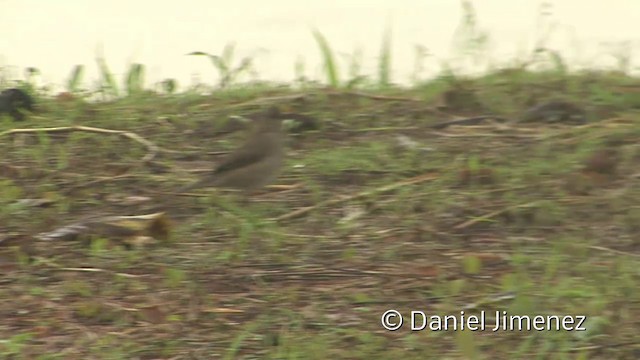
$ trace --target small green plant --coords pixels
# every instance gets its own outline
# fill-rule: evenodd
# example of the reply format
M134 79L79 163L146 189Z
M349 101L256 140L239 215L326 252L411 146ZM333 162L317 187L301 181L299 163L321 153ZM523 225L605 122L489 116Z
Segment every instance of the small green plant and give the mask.
M456 30L454 37L454 50L459 53L460 60L469 60L469 66L479 66L481 61L486 61L488 58L487 54L489 49L489 37L488 32L480 28L475 9L471 1L467 0L462 0L462 18L460 24Z
M243 342L253 334L259 328L260 324L259 322L254 322L248 324L242 332L237 336L235 338L230 345L224 358L225 359L235 359L242 346Z
M223 49L222 54L220 56L200 51L195 51L186 55L195 56L204 56L210 59L211 62L218 72L219 77L218 88L223 89L233 84L238 77L246 73L251 72L253 66L254 56L249 56L242 58L238 65L234 67L235 43L228 43Z
M27 89L31 90L30 92L34 89L36 88L36 77L41 74L40 70L34 67L27 67L25 70L25 82L24 80L25 89Z
M17 186L10 180L6 180L2 179L0 182L0 207L3 207L16 200L19 199L22 194L21 188Z
M91 240L90 247L90 252L92 256L94 256L98 257L102 256L107 252L109 244L109 240L104 238L95 238Z
M111 71L110 70L105 58L103 55L101 50L99 50L96 59L97 64L101 75L100 90L105 96L112 97L118 97L119 93L118 87Z
M28 343L33 337L32 333L24 332L26 333L20 333L12 336L7 339L0 339L0 354L4 358L8 358L16 356L20 356L22 354L22 350L26 347Z
M456 339L456 344L459 352L464 355L464 358L469 360L478 359L481 357L476 340L476 333L472 331L466 330L460 331L455 331Z
M178 287L183 282L186 277L186 273L182 270L173 268L169 268L165 270L165 283L170 287Z
M165 93L170 95L175 93L176 90L178 85L176 80L174 79L164 79L160 84L162 89Z

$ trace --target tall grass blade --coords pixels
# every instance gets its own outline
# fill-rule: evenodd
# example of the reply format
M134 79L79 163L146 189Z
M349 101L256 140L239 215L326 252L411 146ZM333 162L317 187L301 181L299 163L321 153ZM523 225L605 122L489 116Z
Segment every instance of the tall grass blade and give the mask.
M348 89L352 89L356 88L364 83L367 78L366 76L361 75L362 66L363 58L363 54L362 49L356 48L355 52L349 57L349 68L348 66L349 79L344 86Z
M389 86L391 81L391 29L388 27L385 31L380 52L379 65L378 69L379 75L378 84L381 88L385 88Z
M224 86L231 84L235 82L236 78L245 73L249 73L253 66L253 59L249 57L245 57L237 67L233 69L228 73L227 78L223 79L224 81Z
M224 63L228 65L232 63L234 55L235 49L235 44L233 43L229 43L225 45L223 49L222 56L221 56Z
M144 85L144 74L145 68L143 64L135 63L137 64L132 64L127 75L126 80L126 89L129 96L142 92Z
M219 73L220 74L226 74L228 71L228 67L224 61L224 59L216 55L200 51L195 51L188 54L186 55L193 56L204 56L208 58L214 66Z
M305 62L303 57L299 56L298 56L294 64L294 68L295 80L299 85L305 85L307 81L307 78L305 74L306 66Z
M558 72L560 74L567 74L568 70L568 69L567 65L562 57L558 51L551 50L547 49L547 52L554 67L554 70Z
M166 79L161 82L161 87L163 91L167 94L173 94L176 90L178 85L176 80L174 79Z
M31 89L35 89L37 87L36 83L36 79L38 75L42 75L39 69L34 67L27 67L25 70L25 83L28 84Z
M417 44L414 48L414 54L415 54L413 71L411 79L414 84L418 84L420 81L421 75L425 68L424 62L430 55L429 51L424 45Z
M101 75L102 79L102 83L101 85L104 92L109 94L112 96L117 97L119 93L117 85L113 75L110 70L103 55L102 55L100 51L96 59Z
M462 17L461 22L454 34L454 49L462 59L468 59L475 67L487 59L486 53L488 52L489 38L488 33L480 28L475 9L471 1L467 0L462 0Z
M73 69L69 78L67 82L67 91L71 93L77 93L79 90L79 86L83 78L84 72L84 65L76 65Z
M324 64L324 70L326 78L328 85L335 88L339 87L339 83L340 85L338 70L334 58L333 52L325 38L318 30L313 30L313 35L320 49L321 54L323 58Z
M230 58L233 56L233 46L229 47L229 45L226 45L223 51L223 56L219 56L212 54L200 51L191 52L187 55L194 56L206 56L211 62L216 69L218 73L219 77L219 87L223 88L227 86L230 76L230 66L225 59L225 57Z

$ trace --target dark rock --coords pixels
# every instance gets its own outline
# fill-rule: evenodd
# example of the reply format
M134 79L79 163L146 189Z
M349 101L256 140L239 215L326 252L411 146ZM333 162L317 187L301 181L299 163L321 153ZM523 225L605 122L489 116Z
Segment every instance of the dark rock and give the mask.
M9 114L15 121L19 121L24 120L23 110L34 111L33 107L34 103L33 98L23 90L15 88L4 89L0 94L0 114L5 113Z

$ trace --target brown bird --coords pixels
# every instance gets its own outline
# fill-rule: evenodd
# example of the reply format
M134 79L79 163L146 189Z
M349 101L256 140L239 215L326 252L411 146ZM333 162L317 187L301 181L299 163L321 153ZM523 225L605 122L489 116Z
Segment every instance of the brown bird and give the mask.
M280 175L284 157L284 135L281 125L282 115L276 107L272 107L264 114L255 120L257 123L252 134L248 138L244 144L231 153L211 172L206 174L204 178L178 190L182 192L202 187L211 187L232 188L244 190L254 190L262 187L274 181Z

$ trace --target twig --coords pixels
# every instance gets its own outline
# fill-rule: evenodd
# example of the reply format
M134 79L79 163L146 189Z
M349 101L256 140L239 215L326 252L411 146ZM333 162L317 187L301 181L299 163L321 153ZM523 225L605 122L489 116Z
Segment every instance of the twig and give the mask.
M112 273L118 276L124 277L127 278L136 278L140 277L140 276L132 274L116 272L111 271L97 268L81 268L66 267L62 268L59 268L59 270L67 271L86 272L95 272Z
M527 139L532 139L537 140L541 137L537 135L522 135L518 134L498 133L472 133L454 134L446 133L438 131L431 131L430 133L438 136L450 138L462 138L479 137L502 138Z
M376 100L404 101L405 102L417 102L421 103L425 101L416 98L393 96L380 95L363 93L364 92L346 91L343 92L333 91L328 92L331 94L342 95L340 94L350 95L368 98Z
M145 146L148 150L147 154L140 160L145 163L146 163L154 159L158 152L163 150L153 143L137 134L129 131L108 129L76 125L74 126L62 127L39 128L27 129L17 128L19 129L11 129L0 133L0 136L24 133L56 132L65 132L80 131L98 133L119 135L137 142Z
M464 229L477 223L483 221L487 220L513 209L529 207L534 205L539 201L535 201L527 203L515 205L506 207L472 219L466 221L453 227L453 229L458 230Z
M389 126L385 127L373 127L369 128L353 129L347 129L344 131L349 132L358 132L356 133L365 132L374 132L395 131L418 130L420 130L420 127L414 126Z
M71 267L64 267L52 261L45 258L38 257L38 262L45 264L62 271L84 272L105 273L112 273L115 275L127 278L138 278L141 276L132 274L116 272L99 268Z
M407 97L393 96L370 94L361 92L351 91L339 91L331 90L327 93L334 95L349 95L367 98L372 100L393 101L411 102L418 103L424 103L424 100L417 98ZM421 111L428 112L438 116L446 116L450 117L453 115L446 112L437 109L435 108L430 107L418 109Z
M625 347L635 345L639 345L640 343L640 342L636 341L630 341L628 342L616 343L612 344L600 345L596 345L577 347L569 349L570 352L580 352L597 350L606 349L616 348L621 347Z
M493 120L502 123L507 123L511 120L502 117L490 115L483 115L481 116L477 116L459 119L445 121L430 125L429 127L435 129L443 129L450 126L461 126L480 125L487 120Z
M106 182L127 178L134 176L133 174L122 174L120 175L114 176L97 179L92 180L85 183L72 186L66 189L65 188L65 192L69 192L77 189L94 185L101 183Z
M287 220L303 216L313 210L322 207L334 205L345 202L374 195L391 191L404 186L416 184L432 180L437 178L436 174L426 174L415 177L392 184L354 194L355 195L340 196L340 197L323 201L312 206L300 208L286 214L280 216L272 220L279 221Z
M303 99L311 94L302 94L286 95L280 96L264 97L258 98L243 102L231 105L224 107L226 109L232 109L258 105L272 104L284 101L290 101L294 100Z
M587 124L573 127L545 135L539 136L537 140L547 140L565 135L571 134L577 130L587 129L591 128L604 127L612 123L616 123L625 119L622 117L615 117L607 119Z
M618 250L608 248L600 246L589 246L590 250L591 249L608 252L620 255L625 255L629 256L640 257L640 254L631 253L625 252Z

